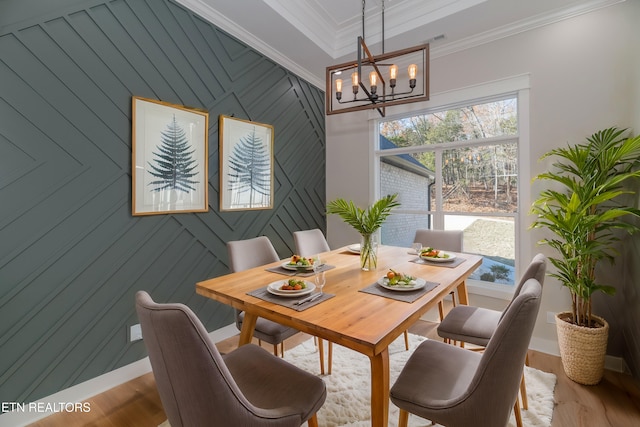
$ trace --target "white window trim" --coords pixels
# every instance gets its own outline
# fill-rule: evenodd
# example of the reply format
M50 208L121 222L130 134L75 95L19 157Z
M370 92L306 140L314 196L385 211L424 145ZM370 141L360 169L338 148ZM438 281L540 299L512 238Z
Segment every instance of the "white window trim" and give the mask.
M506 95L512 94L518 97L518 172L518 226L515 230L516 252L516 283L511 287L486 284L480 281L468 280L467 285L469 293L500 299L510 300L517 284L517 279L525 267L522 261L530 257L530 250L526 249L523 243L521 229L525 221L529 206L523 206L523 201L529 201L531 196L530 186L528 184L531 180L531 169L523 154L530 152L530 75L527 73L453 90L431 94L429 101L398 106L393 108L393 114L385 116L384 121L403 118L409 115L418 115L428 111L448 109L471 103L480 103L487 100L502 98ZM373 109L369 114L369 132L370 136L369 153L369 164L374 166L370 169L372 175L369 180L370 184L370 193L379 197L380 188L379 171L380 158L389 152L379 150L378 128L381 120L377 112ZM406 149L411 152L411 147Z

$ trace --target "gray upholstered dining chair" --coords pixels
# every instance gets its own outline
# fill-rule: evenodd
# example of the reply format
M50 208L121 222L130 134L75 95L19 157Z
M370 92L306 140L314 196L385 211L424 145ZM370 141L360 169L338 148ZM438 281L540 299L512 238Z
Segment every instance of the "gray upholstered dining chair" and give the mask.
M423 245L423 247L431 247L440 250L456 252L462 252L463 248L463 230L444 230L418 229L415 234L414 243L419 243ZM440 320L442 321L444 317L444 306L442 301L438 301L438 307ZM456 301L455 292L453 290L449 295L451 296L453 307L457 306ZM408 333L406 330L404 334L405 340L405 346L408 350Z
M418 229L415 234L414 243L421 243L423 247L428 246L440 250L456 252L462 252L463 248L463 230L444 230ZM444 308L442 302L438 303L440 319L441 321L444 317ZM456 306L455 292L451 292L450 294L452 298L453 306Z
M306 372L254 345L245 345L225 355L221 355L202 324L193 312L184 304L159 304L154 302L147 292L139 291L136 295L136 308L160 398L171 427L239 426L297 427L307 421L310 427L318 427L316 413L324 403L326 396L326 387L322 379Z
M236 272L245 270L277 261L279 261L279 257L268 237L264 236L260 236L255 238L227 242L227 246L231 271ZM259 317L256 322L253 335L260 341L264 341L273 345L274 354L278 356L278 343L280 346L280 355L284 357L284 340L294 335L299 332L298 330L285 326L273 321ZM318 343L320 367L320 373L325 374L324 359L324 348L322 340L318 338ZM235 309L235 316L237 329L241 330L245 312ZM331 343L329 343L329 373L331 373L331 364L332 352Z
M242 240L231 241L227 242L227 247L231 272L238 272L277 261L280 259L276 251L268 237L264 236ZM253 335L260 341L264 341L273 345L274 354L278 356L278 345L280 345L280 354L284 356L284 340L294 335L299 332L298 330L285 326L264 318L258 318ZM245 312L235 309L235 319L237 328L241 330Z
M293 232L294 241L296 248L296 253L301 256L306 257L311 257L319 253L330 251L330 248L324 235L320 229L312 229L308 230L302 230Z
M309 230L302 230L293 232L294 241L296 249L296 254L305 257L312 257L320 253L330 251L330 248L324 235L320 229L311 229ZM332 365L333 343L328 340L328 366L327 373L331 375ZM321 364L324 365L323 353L321 351ZM324 373L324 366L321 366L321 373ZM321 340L320 340L318 344L323 345Z
M466 342L478 346L480 350L486 347L507 310L501 311L478 307L460 305L452 309L438 326L437 331L438 335L446 340L460 341L462 348ZM546 257L541 253L534 256L521 278L515 290L511 304L521 291L524 284L531 278L535 278L542 286L545 278L547 262ZM528 409L528 403L525 380L523 375L521 382L522 409ZM525 358L525 364L528 365L528 358Z
M400 408L399 427L407 427L409 412L449 427L493 427L506 426L512 409L519 409L517 397L526 355L540 305L542 286L537 279L531 278L523 284L521 291L506 310L483 354L434 340L423 341L410 357L390 391L391 401Z

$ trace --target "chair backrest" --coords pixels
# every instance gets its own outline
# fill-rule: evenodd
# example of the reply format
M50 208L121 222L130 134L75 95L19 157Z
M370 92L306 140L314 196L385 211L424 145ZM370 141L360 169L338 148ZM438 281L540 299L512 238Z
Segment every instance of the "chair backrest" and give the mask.
M440 250L456 252L461 252L463 249L463 230L443 230L417 229L414 239L414 243L421 243L424 247L428 246Z
M260 236L255 238L227 242L227 247L231 272L238 272L277 261L280 259L276 251L268 237L264 236Z
M172 427L216 425L224 426L239 425L248 425L256 420L252 414L259 410L248 401L237 386L222 358L200 321L188 307L182 304L156 304L147 293L139 290L136 295L136 308L157 387L167 417Z
M520 292L506 311L504 316L498 325L483 354L479 366L467 391L467 396L464 406L469 405L467 410L459 411L466 421L482 419L482 426L506 426L518 392L526 355L541 302L542 286L537 279L531 278L524 283ZM471 425L475 423L467 424L463 422L459 425Z
M294 241L296 248L296 254L305 257L311 257L319 253L330 251L330 248L324 235L320 229L312 229L308 230L296 231L293 233Z
M512 299L509 305L512 304L513 300L520 294L523 286L529 279L534 278L543 286L546 275L547 259L542 253L538 253L532 260L525 271L522 275L513 295ZM501 318L504 316L509 306L502 312Z
M543 286L546 274L547 258L541 253L536 254L522 275L514 293L517 296L520 292L522 287L527 280L531 278L536 278Z

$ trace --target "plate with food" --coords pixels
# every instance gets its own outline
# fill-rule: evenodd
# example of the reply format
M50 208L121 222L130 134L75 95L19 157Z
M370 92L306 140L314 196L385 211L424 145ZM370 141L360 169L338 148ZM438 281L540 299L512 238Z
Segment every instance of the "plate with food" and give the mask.
M427 282L424 279L418 278L391 270L386 275L378 280L378 284L384 288L396 291L411 291L423 288Z
M429 247L422 249L420 253L420 258L428 261L437 262L448 262L452 261L456 258L455 254L436 249Z
M360 244L354 244L349 246L348 246L347 250L352 253L359 254L360 254Z
M315 290L316 285L308 281L292 278L287 280L281 280L270 283L267 287L267 291L272 294L279 296L292 297L297 297L309 294Z
M312 258L303 257L299 255L293 255L289 261L282 264L282 267L289 270L300 270L305 271L313 269L314 259Z

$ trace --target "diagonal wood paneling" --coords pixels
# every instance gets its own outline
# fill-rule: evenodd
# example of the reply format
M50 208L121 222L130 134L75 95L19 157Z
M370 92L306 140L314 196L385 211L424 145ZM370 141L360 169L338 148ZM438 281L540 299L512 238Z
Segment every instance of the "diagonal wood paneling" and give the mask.
M194 308L210 330L232 323L231 309L195 295L194 282L228 272L225 241L267 235L283 258L293 253L292 230L325 227L325 144L323 92L170 0L53 0L42 17L19 0L10 0L16 23L0 29L0 170L0 335L0 402L30 402L142 358L145 354L143 342L128 343L128 326L137 323L132 300L137 289L149 290L158 301L181 301ZM131 98L135 95L206 109L210 112L209 145L210 211L206 213L140 217L131 217ZM272 211L218 212L218 117L222 113L274 125L275 133L275 206ZM3 22L12 22L12 16L3 16Z

